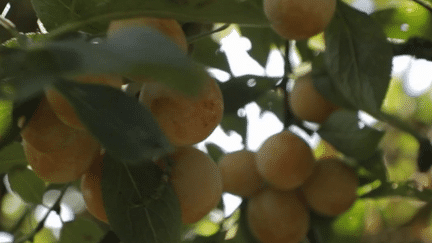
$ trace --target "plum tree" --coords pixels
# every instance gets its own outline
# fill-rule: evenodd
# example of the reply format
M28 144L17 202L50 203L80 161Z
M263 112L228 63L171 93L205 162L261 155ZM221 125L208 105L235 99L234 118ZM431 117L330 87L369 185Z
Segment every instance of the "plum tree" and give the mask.
M156 82L144 84L139 97L140 102L147 106L156 119L159 125L165 134L172 143L177 146L185 146L197 143L208 137L222 120L224 105L221 91L217 83L213 78L209 78L209 81L197 97L190 97L177 91L170 89L164 85Z
M57 117L51 109L46 99L43 99L38 108L26 127L22 130L21 135L23 139L23 144L24 150L28 163L39 177L47 182L56 183L64 183L73 181L79 179L90 166L92 161L99 151L100 145L88 132L73 129L62 123Z
M219 168L213 160L205 153L193 147L188 146L177 149L170 157L175 161L173 166L170 180L177 195L180 203L182 218L182 222L186 224L197 222L207 214L215 207L216 207L221 197L223 189L221 174Z
M305 238L309 228L310 220L309 212L304 204L299 199L294 191L280 191L268 188L253 197L248 201L247 208L247 222L254 236L263 243L297 243Z
M312 173L315 160L311 149L302 139L295 134L289 131L284 131L268 138L257 152L256 155L256 160L258 171L263 178L271 185L276 188L283 190L290 190L299 187Z
M332 113L339 108L339 107L323 97L315 88L313 82L312 77L310 73L309 73L297 79L293 88L289 96L289 104L292 111L294 115L300 119L318 123L323 123L328 117Z
M335 12L336 6L336 0L264 0L264 11L274 30L282 37L287 39L298 40L307 39L323 31L330 22Z
M264 187L264 182L258 172L256 163L255 154L254 152L246 150L243 150L225 155L219 162L218 165L221 171L224 191L238 195L244 197L250 197L254 195L261 189Z
M342 159L335 157L331 158L326 158L318 160L312 174L306 182L302 185L303 193L310 207L318 213L328 216L336 216L348 210L357 198L356 190L359 184L358 178L354 170L345 164Z
M81 130L85 130L85 127L77 116L75 110L67 100L59 92L52 88L45 89L45 94L50 105L53 110L60 120L72 128ZM84 76L76 78L76 81L84 83L89 83L105 85L120 89L122 85L122 80L121 76L115 75L92 75L88 76Z

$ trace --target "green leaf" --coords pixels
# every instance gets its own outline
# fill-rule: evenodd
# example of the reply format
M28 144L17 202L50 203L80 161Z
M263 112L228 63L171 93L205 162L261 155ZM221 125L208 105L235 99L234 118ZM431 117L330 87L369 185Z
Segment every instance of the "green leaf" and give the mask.
M9 129L11 125L12 121L13 106L13 102L8 100L0 100L0 137L3 138Z
M415 198L424 201L428 202L432 200L432 190L427 190L419 189L416 182L412 181L408 181L399 183L383 181L377 189L373 190L369 193L365 194L360 197L365 198L382 198L394 196L398 196Z
M373 114L379 111L387 90L389 83L392 64L392 51L391 46L387 41L386 37L379 25L374 20L364 13L359 11L340 1L338 1L337 9L334 17L325 31L326 50L324 53L324 62L335 88L355 107Z
M221 231L218 231L217 233L207 237L203 236L198 236L191 242L196 243L221 243L225 242L225 233Z
M425 8L419 4L413 1L401 1L400 5L396 8L387 9L378 11L372 14L372 16L377 22L381 24L384 31L389 38L402 39L408 39L412 37L422 37L432 39L432 20L430 12Z
M104 163L102 181L102 190L103 198L108 219L113 230L123 242L127 243L131 242L138 243L151 243L180 242L181 216L180 206L176 195L171 185L165 184L161 178L162 172L152 161L147 161L139 166L126 166L126 164L116 161L108 155L104 157Z
M256 100L256 103L260 106L261 110L261 116L266 111L272 112L278 117L280 121L284 121L285 110L284 109L286 108L285 104L285 100L283 92L275 91L276 90L271 90L266 93Z
M84 243L99 243L104 234L100 228L95 222L88 219L82 218L78 218L73 221L65 223L61 230L59 243L73 243L77 242Z
M47 228L43 228L34 236L34 240L33 243L56 243L58 242L51 229Z
M0 150L0 173L5 173L9 172L12 168L17 167L23 167L27 166L27 160L25 156L23 148L21 144L17 142L14 142Z
M8 100L0 100L0 149L9 144L18 136L19 132L22 129L17 129L17 125L13 121L15 117L13 117L13 115L14 105L12 101Z
M266 93L273 88L279 80L276 78L272 78L260 77L245 75L246 76L234 77L230 80L219 85L221 89L223 96L225 106L224 111L225 114L237 114L238 109L242 108L247 104L256 100L262 95Z
M357 200L354 204L350 209L350 210L339 216L333 223L332 227L335 233L335 238L334 242L358 242L362 233L364 229L364 219L365 207L366 205L364 200Z
M378 150L379 151L376 151L374 155L367 159L357 161L359 165L366 169L369 173L370 172L373 177L372 179L379 179L380 181L384 181L388 180L386 175L387 171L384 162L384 157L383 152Z
M8 179L12 190L16 193L25 201L29 203L35 204L39 204L42 202L42 198L45 191L45 183L40 179L36 175L33 171L28 169L24 167L25 168L18 168L11 171L8 175Z
M25 126L31 118L38 106L42 97L41 95L40 95L23 102L13 102L13 106L11 111L5 109L2 119L6 122L9 118L10 114L7 114L10 112L12 116L10 122L7 127L5 123L4 131L1 135L0 144L0 150L14 142L17 137L18 137L20 133L22 128L18 126L21 122L21 120L24 116ZM3 102L9 102L8 100Z
M259 243L259 242L253 235L249 227L247 220L247 200L243 200L241 205L240 206L240 217L238 223L238 229L236 234L234 238L227 241L227 242L232 243Z
M224 116L221 123L220 124L225 133L227 133L230 131L234 131L238 133L243 139L244 142L246 138L247 128L247 121L246 117L240 117L235 114L226 114L228 115L224 115Z
M268 57L272 47L278 47L284 44L285 40L277 34L271 28L267 27L268 28L241 27L240 30L242 36L246 37L250 40L252 44L252 48L248 52L252 58L256 60L262 67L266 67Z
M216 1L202 0L171 0L167 1L131 0L120 1L116 0L98 1L93 0L89 1L84 1L66 0L62 1L52 0L31 0L37 15L48 31L63 27L66 23L71 25L57 31L75 30L79 29L94 33L103 32L106 28L109 21L117 18L128 18L140 16L149 16L163 18L172 18L187 22L237 23L251 25L268 26L268 21L264 14L262 0L235 1L229 0L220 0Z
M60 77L68 78L90 74L120 74L126 76L133 76L139 83L146 79L152 79L165 84L169 87L191 95L197 95L207 80L208 75L201 66L194 62L180 50L178 46L168 39L162 34L150 28L140 28L132 27L123 29L105 41L98 44L94 44L78 36L72 39L48 42L41 42L24 51L16 49L2 57L0 65L4 71L4 75L9 78L0 87L0 98L13 99L23 99L35 94L51 83L56 81Z
M205 146L207 150L210 157L211 157L217 164L220 159L225 154L222 148L217 145L213 143L206 143Z
M25 33L25 36L26 40L30 41L32 43L27 43L25 44L29 44L37 42L41 40L44 40L45 36L44 34L39 33L35 33L31 32L33 33ZM20 48L22 47L19 42L17 38L12 38L3 43L4 46L10 48Z
M191 56L194 60L204 65L222 70L226 72L230 73L230 67L225 53L220 50L221 46L217 43L210 37L206 37L192 43L194 46L192 51Z
M338 82L331 78L324 63L324 56L321 54L312 60L312 72L313 84L317 91L330 101L339 106L349 110L358 110L358 106L348 98L345 97L343 91L338 88Z
M308 62L313 60L315 56L313 51L309 48L308 44L308 40L300 40L302 41L297 41L295 42L295 46L296 46L302 59L302 62Z
M121 91L112 87L94 84L83 84L64 80L55 83L55 88L61 92L69 101L73 106L82 122L99 141L109 154L121 161L134 164L140 163L144 160L159 157L173 150L168 140L162 132L150 111L144 106L138 103L136 99L127 95Z
M325 140L330 143L339 151L348 156L356 159L365 160L373 156L376 152L378 144L385 132L378 131L372 128L365 126L362 128L359 127L359 122L357 112L342 110L338 110L331 114L327 120L323 123L317 133Z

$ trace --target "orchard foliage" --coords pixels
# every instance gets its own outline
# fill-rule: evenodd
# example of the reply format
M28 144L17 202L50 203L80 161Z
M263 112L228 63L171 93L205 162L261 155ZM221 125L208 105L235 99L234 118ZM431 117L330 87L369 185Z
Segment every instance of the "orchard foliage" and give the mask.
M16 0L0 4L5 14L0 17L0 41L0 173L3 179L0 188L0 232L13 234L13 242L121 242L125 243L206 242L248 243L309 242L313 243L366 242L431 242L432 154L430 127L432 123L432 101L430 89L419 95L410 95L407 80L392 73L395 57L403 55L432 62L432 0L368 1L373 8L366 9L349 0L216 0L113 0L101 1L79 0ZM283 57L283 75L276 77L264 75L236 75L229 54L220 41L234 30L251 41L252 48L247 53L264 68L269 62L273 50ZM257 150L248 146L247 139L254 131L248 128L248 119L239 112L252 103L258 105L262 114L271 111L280 121L285 129L263 141ZM236 152L205 141L218 125L227 134L237 133L242 139L245 148ZM67 205L86 205L86 210L74 209L75 215L64 222L59 233L55 235L46 222L50 212L61 214ZM222 213L228 205L221 199L223 191L242 196L243 202L230 216ZM225 73L229 80L221 82L213 70ZM204 141L206 153L192 146ZM42 217L36 217L41 205L46 209ZM321 139L316 145L311 137ZM375 119L368 123L366 115Z

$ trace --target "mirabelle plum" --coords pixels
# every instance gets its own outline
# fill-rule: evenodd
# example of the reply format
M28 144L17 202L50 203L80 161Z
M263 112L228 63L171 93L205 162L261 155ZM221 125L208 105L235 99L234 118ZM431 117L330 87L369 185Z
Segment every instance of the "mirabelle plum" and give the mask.
M85 126L81 122L76 113L75 110L67 100L59 92L52 88L50 88L45 90L45 94L50 105L53 110L60 120L69 126L75 129L81 130L85 130ZM76 78L76 81L84 83L89 83L105 85L120 89L122 85L122 80L121 76L113 75L93 75L89 76L84 76Z
M145 17L137 17L139 18L124 19L112 21L109 26L107 33L107 37L109 38L115 33L122 28L134 26L139 27L150 27L155 29L170 38L173 42L177 44L181 50L182 50L186 53L188 50L188 46L186 38L181 26L176 20L172 19L159 18Z
M208 83L197 97L190 97L180 92L170 89L164 85L156 82L144 84L139 97L139 101L148 107L165 134L172 143L177 146L185 146L194 144L200 142L208 137L222 120L224 105L221 91L217 83L214 79L210 78Z
M173 186L174 190L178 197L180 204L182 216L182 222L187 224L196 222L202 218L218 205L221 197L223 189L221 173L215 162L205 153L193 147L188 146L179 148L170 156L175 162L172 169L170 180Z
M224 191L238 195L244 197L250 197L254 195L261 189L264 187L264 182L257 170L256 161L254 152L245 150L235 152L226 155L219 161L218 165L221 171Z
M298 198L294 191L288 191L284 192L271 189L266 189L248 201L247 208L247 221L253 235L263 243L298 243L306 237L309 228L310 220L309 212L306 207Z
M28 162L37 176L46 182L55 183L66 183L74 181L80 178L87 170L91 166L92 162L99 150L100 146L94 138L89 133L78 131L73 135L73 139L56 150L50 150L46 152L39 151L23 138L23 147Z
M339 108L339 107L323 97L315 88L313 82L312 77L310 73L303 76L296 80L295 84L289 96L289 103L291 110L294 114L294 115L300 119L318 123L323 123L329 116L332 113Z
M104 155L102 154L96 157L88 171L82 176L80 185L83 196L86 206L87 210L95 217L103 222L108 223L108 221L103 201L101 183L102 175L103 159Z
M56 150L63 147L66 144L73 140L76 133L76 130L64 124L56 115L50 106L46 97L43 97L35 112L26 126L22 129L21 134L22 138L32 145L36 150L43 152L47 152Z
M336 216L346 211L350 208L357 198L356 190L359 184L358 178L354 170L346 165L341 159L336 157L334 158L326 158L318 160L312 174L306 182L302 185L303 193L310 207L316 212L326 216Z
M336 9L336 0L263 0L264 8L264 12L271 24L273 29L283 38L294 40L300 40L307 39L323 31L331 21Z
M296 188L303 184L312 173L315 160L311 148L300 137L289 131L284 131L274 135L267 139L256 154L256 161L259 174L272 186L281 190L291 190Z
M30 165L37 175L42 179L48 182L55 183L64 183L76 180L89 168L93 159L99 151L100 147L99 143L87 132L73 129L61 122L51 109L46 98L43 98L31 119L21 132L25 154Z

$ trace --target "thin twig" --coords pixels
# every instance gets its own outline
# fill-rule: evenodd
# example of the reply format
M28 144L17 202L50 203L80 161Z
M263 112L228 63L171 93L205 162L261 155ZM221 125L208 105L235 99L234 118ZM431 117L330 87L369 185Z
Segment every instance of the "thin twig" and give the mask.
M51 212L52 211L60 206L61 201L67 189L71 185L70 183L66 185L62 189L58 198L54 204L48 209L48 211L43 218L38 224L36 228L29 234L13 242L16 243L21 243L33 238L44 226L46 220Z
M26 207L25 211L18 221L9 231L10 232L14 232L15 234L14 237L17 237L20 236L15 233L20 233L18 230L22 227L23 224L26 219L30 214L35 207L33 206L29 207ZM21 235L23 234L19 234Z
M10 20L5 18L1 16L0 17L0 25L1 25L14 37L18 38L20 35L19 31L16 28L15 24L13 24Z
M196 41L211 35L218 32L222 31L228 28L231 24L227 23L229 24L225 24L218 28L214 30L207 32L203 33L187 38L187 42L189 43L192 43Z
M428 139L427 136L405 122L394 116L383 112L380 112L376 114L370 114L379 120L388 123L388 124L397 128L407 133L408 133L414 137L419 141L421 141L425 139Z
M414 37L409 39L409 40L405 42L400 44L396 43L390 43L392 44L393 54L394 56L403 55L410 55L415 57L432 61L432 41L425 39L417 37Z
M290 108L289 103L289 93L287 89L287 85L289 80L288 76L292 73L292 70L289 58L290 52L290 42L287 40L285 43L284 64L284 75L281 84L280 84L283 90L284 94L284 119L283 123L284 125L284 129L288 128L291 123L292 123L293 119L293 115Z
M103 237L99 243L120 243L121 241L115 233L115 232L111 230L107 232L104 237Z

